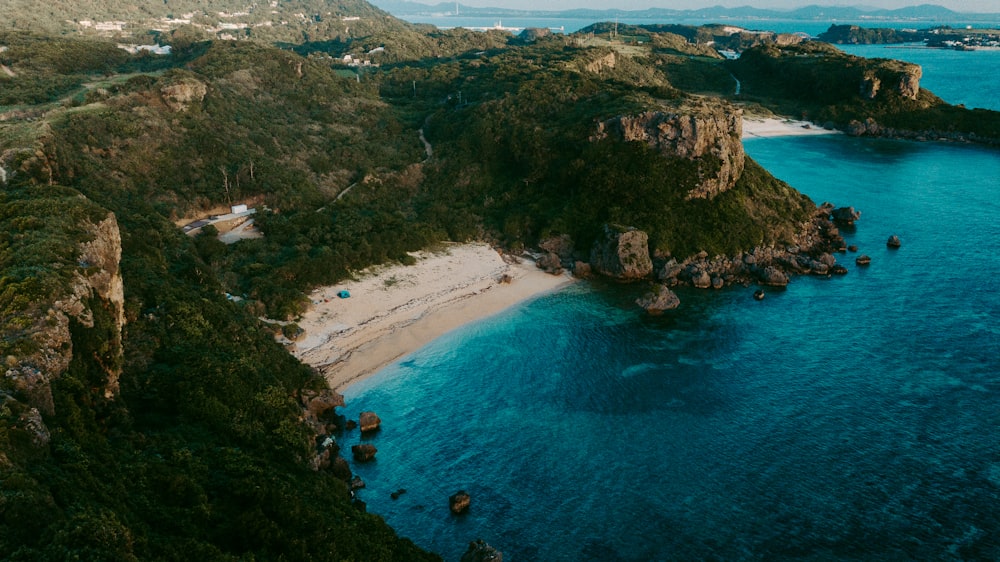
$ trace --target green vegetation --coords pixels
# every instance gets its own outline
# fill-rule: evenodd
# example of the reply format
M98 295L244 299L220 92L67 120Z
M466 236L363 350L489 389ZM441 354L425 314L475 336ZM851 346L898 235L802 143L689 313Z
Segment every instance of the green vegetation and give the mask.
M800 116L816 122L846 128L851 121L864 122L870 118L883 127L908 132L942 134L956 134L988 143L1000 144L1000 113L981 109L971 110L947 104L926 90L920 89L915 97L904 95L899 86L916 67L888 59L867 59L848 55L826 43L808 43L800 45L780 48L772 45L756 47L747 51L736 61L727 61L726 66L744 83L741 99L763 105L778 113ZM878 83L877 96L869 97L863 93L874 78Z
M213 2L211 14L200 0L133 1L126 31L103 34L81 22L124 19L118 2L57 1L30 12L37 2L10 0L0 11L0 163L7 178L0 195L0 348L9 369L40 353L70 353L69 345L47 350L36 336L76 277L95 272L80 259L80 246L94 236L90 227L113 213L121 229L126 328L120 337L109 307L94 295L80 297L94 321L68 320L73 349L68 368L52 383L52 413L33 411L31 394L6 380L0 388L0 557L12 560L114 559L211 560L434 560L351 503L342 478L308 469L316 436L301 423L301 395L326 383L274 343L275 328L258 317L295 321L309 288L342 280L373 263L413 261L407 253L442 240L488 239L516 249L556 234L569 234L584 252L608 222L647 230L654 248L681 258L703 251L723 255L789 240L814 205L750 160L736 186L710 199L689 199L689 191L724 162L718 155L678 158L640 142L600 133L603 123L648 112L685 113L702 106L730 112L736 74L745 85L741 101L841 122L873 116L881 122L934 124L989 134L997 116L950 108L923 92L916 101L891 94L869 103L859 99L858 82L869 70L889 84L900 70L883 61L869 66L828 47L754 48L738 62L726 63L704 44L726 32L722 28L598 26L579 34L522 41L497 32L439 31L396 21L363 2L283 1L274 15L227 1ZM237 203L252 204L263 238L224 245L213 226L190 238L177 225ZM173 55L129 54L115 45L121 41L172 43ZM290 19L288 25L215 29L225 19L260 25L273 17ZM145 25L160 18L191 20L151 34ZM121 367L120 393L106 396L107 374ZM292 339L299 333L291 322L277 331ZM420 129L434 147L431 158L420 140Z

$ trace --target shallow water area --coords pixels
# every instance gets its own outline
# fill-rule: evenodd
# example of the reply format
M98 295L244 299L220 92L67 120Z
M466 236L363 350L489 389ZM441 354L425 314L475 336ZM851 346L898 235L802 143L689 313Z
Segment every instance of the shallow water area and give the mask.
M1000 441L995 436L1000 420L1000 262L993 253L1000 234L1000 156L996 151L969 146L827 137L748 140L748 153L781 178L820 201L856 206L864 214L847 239L873 258L871 267L855 267L851 252L837 257L851 269L844 278L796 278L786 290L769 290L764 301L753 301L750 287L716 291L681 290L682 308L662 318L647 318L632 304L642 287L594 284L576 285L452 333L347 391L348 415L372 408L383 418L383 430L370 440L380 449L376 463L354 467L369 486L360 496L403 535L456 561L470 540L484 538L511 560L783 559L797 557L946 559L999 557ZM451 516L446 498L461 488L473 495L470 513ZM899 234L904 246L892 251L884 244L890 234ZM408 491L394 501L389 494L401 487Z

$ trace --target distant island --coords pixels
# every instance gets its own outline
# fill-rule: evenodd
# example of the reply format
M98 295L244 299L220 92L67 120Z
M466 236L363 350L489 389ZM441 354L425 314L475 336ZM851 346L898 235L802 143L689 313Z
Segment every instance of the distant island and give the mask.
M949 26L939 26L927 29L866 28L855 25L832 25L829 30L819 35L820 40L836 44L891 44L924 42L928 47L947 48L962 50L972 50L978 48L1000 48L1000 29L977 29L970 27L955 29Z
M466 6L458 2L441 2L433 5L405 0L375 0L372 4L398 17L413 16L454 15L492 17L558 17L588 19L598 21L624 17L640 19L680 20L693 19L742 19L824 21L872 21L954 22L958 20L971 22L996 20L996 14L956 12L938 5L925 4L897 9L873 9L857 6L820 6L812 5L792 10L765 9L746 6L732 8L716 6L691 10L684 10L665 8L651 8L643 10L605 9L577 9L557 11L549 10L523 10L502 8Z

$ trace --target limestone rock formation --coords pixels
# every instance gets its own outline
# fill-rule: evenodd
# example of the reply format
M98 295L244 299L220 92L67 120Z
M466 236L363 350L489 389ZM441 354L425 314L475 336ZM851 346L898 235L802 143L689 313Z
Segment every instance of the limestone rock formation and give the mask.
M875 100L888 88L892 89L902 97L915 100L918 96L922 74L922 68L918 65L895 61L864 70L859 87L859 92L862 97L868 100Z
M558 275L563 272L562 262L557 254L550 252L542 255L535 262L537 267L550 274Z
M831 214L832 219L834 223L844 225L853 225L855 221L859 219L861 215L861 213L852 207L840 207L834 209Z
M636 300L636 304L645 310L649 315L660 315L665 311L677 308L680 304L680 299L676 294L664 285L657 284L651 292L647 293L642 297Z
M124 311L124 287L119 268L121 257L121 237L115 215L109 212L105 219L95 224L82 225L92 238L80 245L76 271L62 296L50 303L35 303L34 322L19 335L32 342L30 346L35 352L14 358L8 361L4 379L6 385L27 399L30 406L37 408L44 415L55 414L50 384L67 370L74 356L74 344L70 324L76 324L85 329L102 331L100 338L107 341L100 356L92 358L104 373L105 381L100 389L107 400L117 395L123 350L121 340L125 320Z
M900 238L896 235L891 235L887 241L887 247L892 248L897 248L901 247L901 242Z
M776 267L770 266L763 269L760 275L759 282L760 284L770 286L786 286L789 281L788 275Z
M468 549L462 556L459 562L503 562L503 554L495 548L486 543L481 538L470 543Z
M373 432L379 429L381 424L381 419L373 412L370 411L360 412L359 421L359 425L362 432L363 433Z
M529 27L524 29L518 36L518 38L524 41L533 42L545 37L552 36L552 31L548 28Z
M343 396L329 388L318 391L312 390L305 390L301 391L299 399L304 411L303 420L317 435L331 432L330 425L334 418L334 409L345 405Z
M645 232L633 229L605 225L603 238L595 242L594 246L591 252L591 267L598 273L621 280L633 280L645 278L652 273L653 267L648 248L648 236Z
M165 104L172 110L176 112L182 112L187 110L190 104L202 101L207 93L207 88L206 84L196 79L185 77L171 84L163 86L160 90L161 96Z
M449 507L452 513L459 514L468 510L471 503L471 497L465 490L460 490L449 497Z
M605 69L614 69L617 62L617 58L616 54L612 52L591 62L586 65L586 71L593 73L599 73Z
M353 445L351 449L353 457L359 463L369 462L374 460L377 450L375 446L370 444L361 444L357 445Z
M539 242L539 248L546 251L557 255L559 259L568 262L572 260L575 248L573 240L569 235L564 234L557 236L553 236Z
M612 136L625 141L643 142L661 152L665 157L686 159L698 163L699 182L688 190L687 199L703 198L708 200L731 188L742 175L745 165L745 154L741 140L742 132L742 111L725 105L707 103L700 106L687 107L675 112L649 111L636 115L623 115L598 123L598 130L591 140L598 140Z

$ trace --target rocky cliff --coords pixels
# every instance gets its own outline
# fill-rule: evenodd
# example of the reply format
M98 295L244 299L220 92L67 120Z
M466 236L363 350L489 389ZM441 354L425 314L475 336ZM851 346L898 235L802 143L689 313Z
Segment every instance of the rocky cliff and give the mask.
M904 98L916 100L920 89L920 80L922 76L922 68L918 65L894 61L893 63L866 70L863 74L859 88L860 93L865 99L872 100L876 99L883 90L887 86Z
M745 155L741 140L742 132L742 111L727 105L706 103L672 112L656 110L633 115L622 115L599 123L593 139L597 140L613 136L622 140L642 142L657 150L666 157L686 159L698 165L698 184L689 188L687 199L710 199L732 187L744 171Z
M6 400L14 399L45 415L55 414L51 383L67 372L74 360L93 362L88 370L101 373L101 379L96 390L107 399L112 399L117 392L122 360L122 330L125 324L123 283L119 268L121 256L121 238L115 215L109 212L103 220L81 224L75 267L47 298L29 304L17 312L22 320L5 325L5 337L8 351L4 381L0 389ZM48 435L40 416L29 416L34 435ZM81 340L89 340L84 345L89 353L80 353L77 348Z

